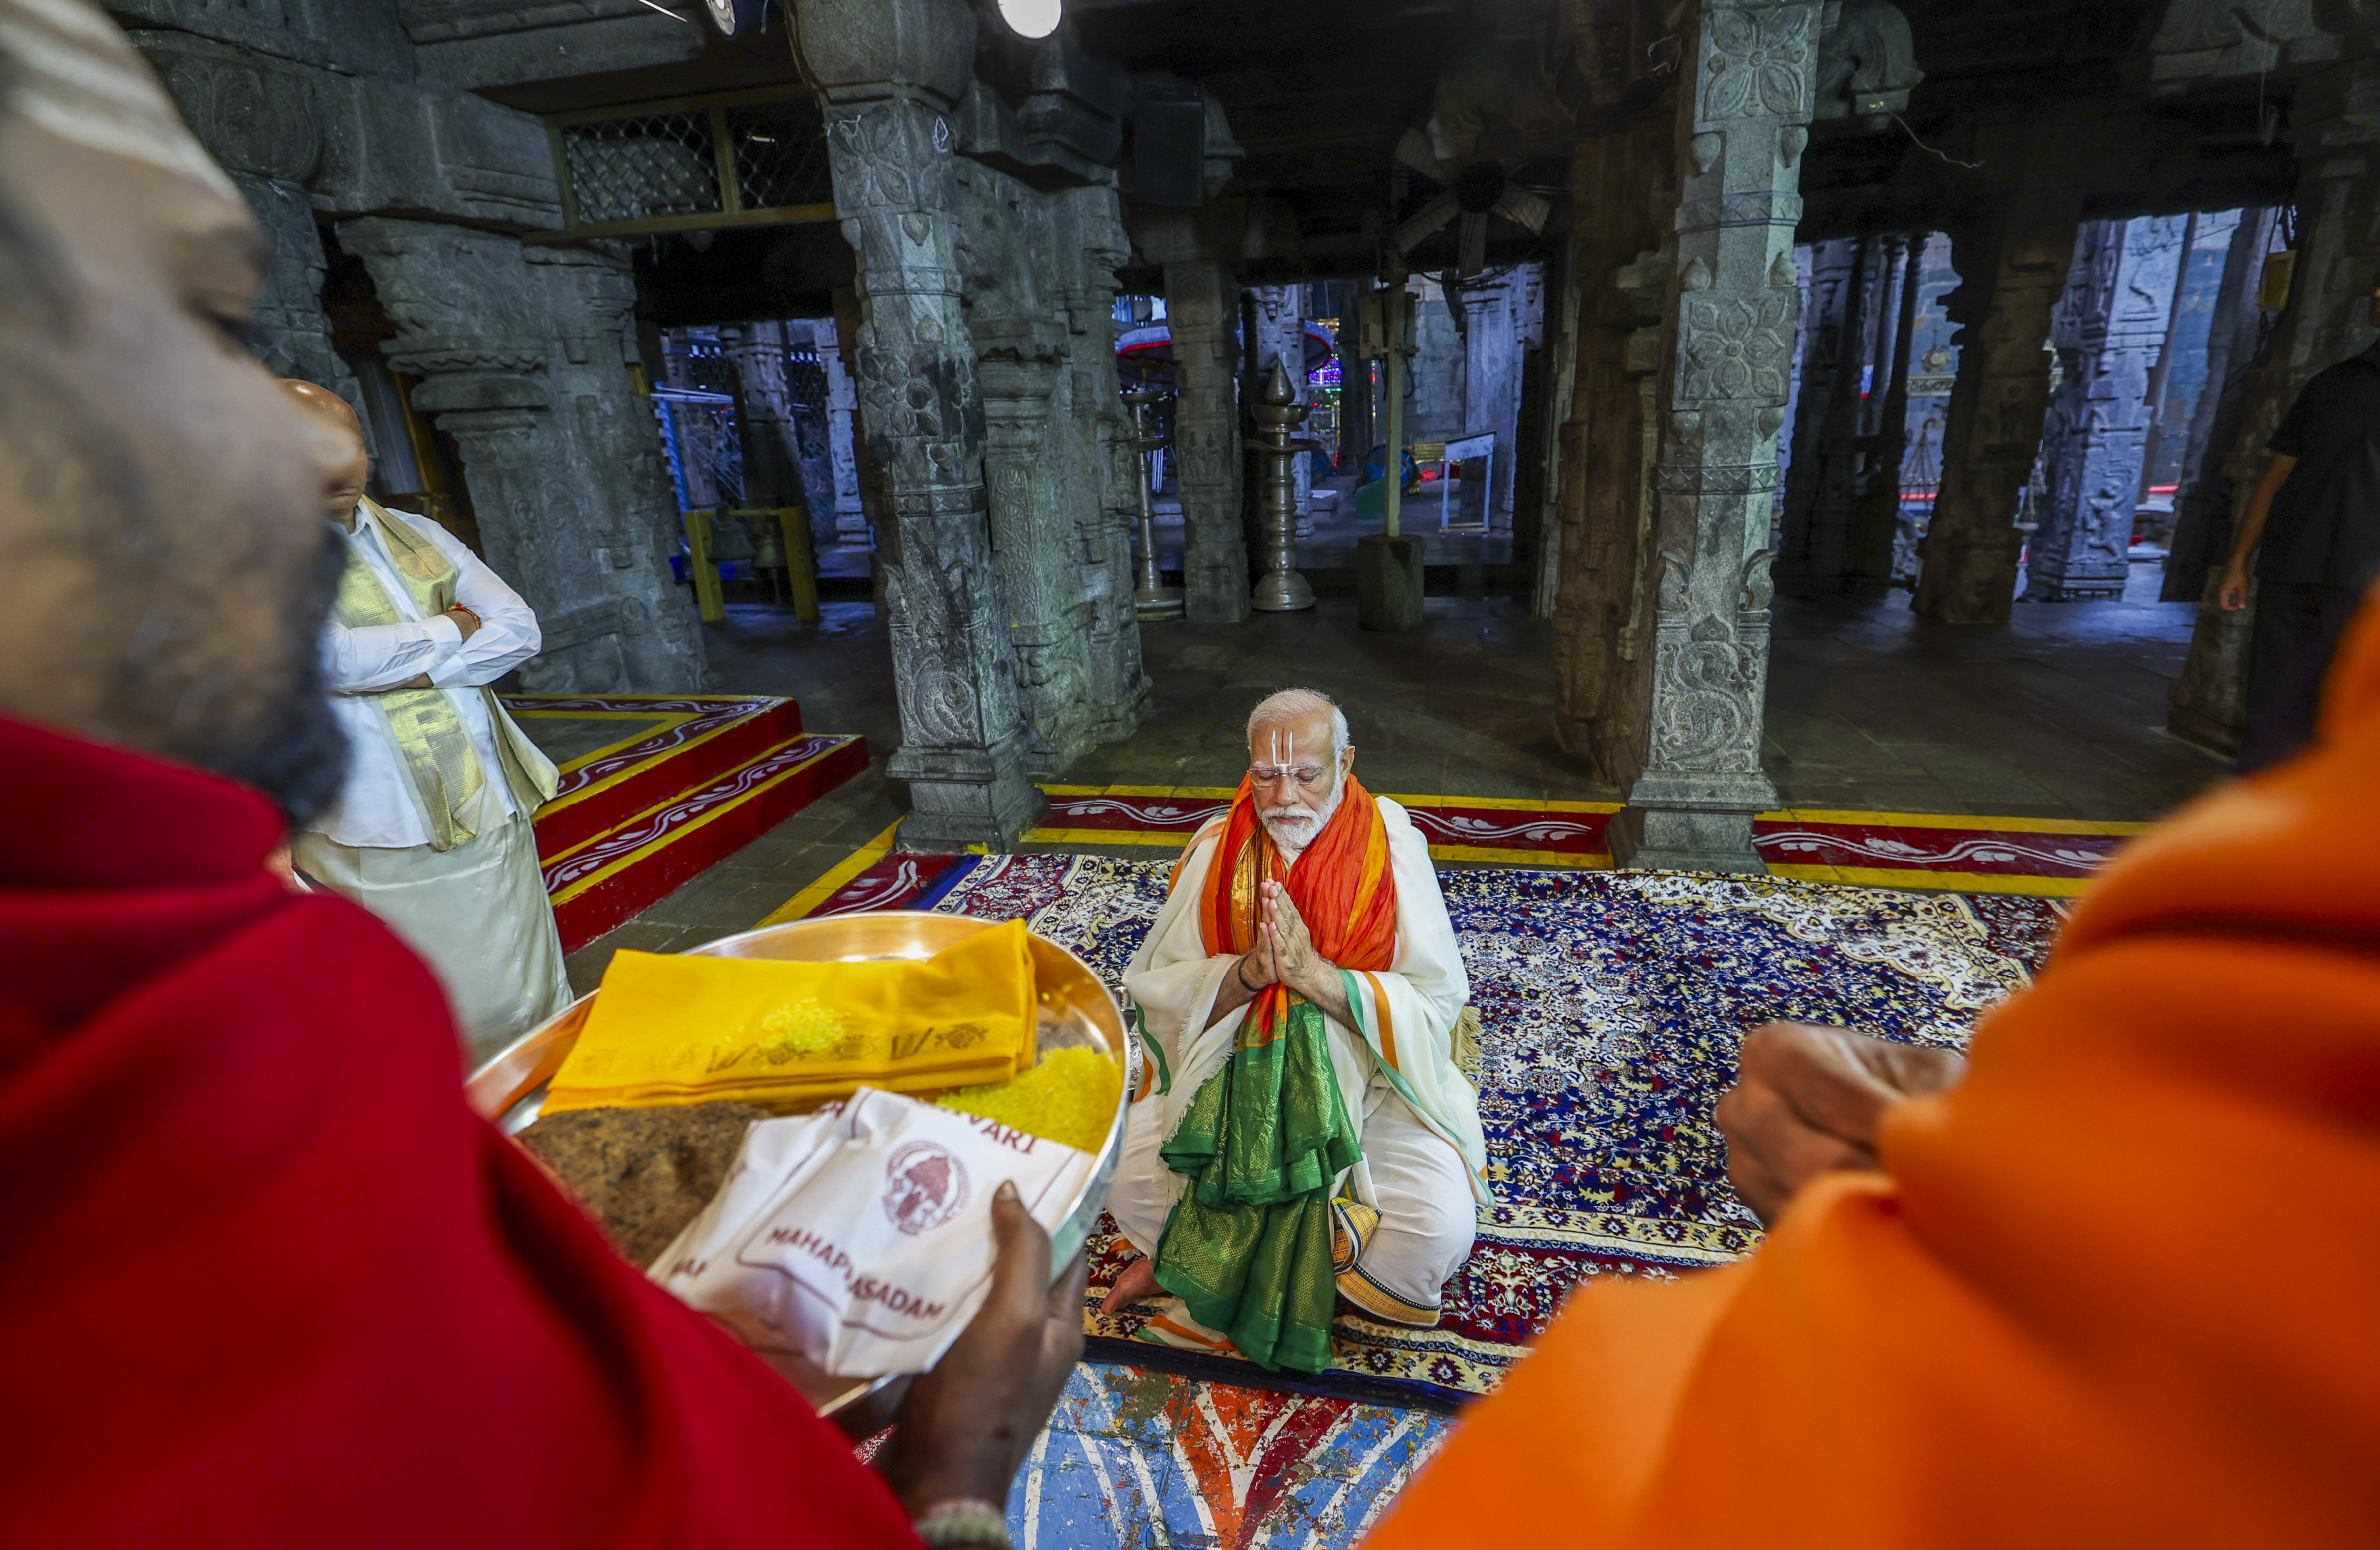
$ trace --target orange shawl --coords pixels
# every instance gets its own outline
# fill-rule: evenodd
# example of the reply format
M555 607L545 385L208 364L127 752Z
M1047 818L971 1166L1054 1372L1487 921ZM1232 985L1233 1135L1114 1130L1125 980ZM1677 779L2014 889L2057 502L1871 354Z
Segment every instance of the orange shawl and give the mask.
M1880 1140L1882 1172L1829 1175L1802 1191L1762 1249L1745 1262L1671 1285L1599 1280L1583 1290L1500 1393L1482 1402L1369 1539L1370 1550L1512 1544L1699 1546L2380 1544L2380 602L2367 605L2334 666L2318 746L2289 764L2219 789L2121 854L2081 904L2038 983L1984 1021L1961 1086L1889 1112Z

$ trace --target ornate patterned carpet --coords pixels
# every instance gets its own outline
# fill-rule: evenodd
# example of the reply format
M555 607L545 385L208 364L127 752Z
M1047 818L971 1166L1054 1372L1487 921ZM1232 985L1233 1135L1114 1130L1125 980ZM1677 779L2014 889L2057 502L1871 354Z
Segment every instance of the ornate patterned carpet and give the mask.
M1007 1503L1010 1532L1019 1550L1115 1550L1123 1546L1197 1546L1221 1550L1346 1550L1444 1437L1451 1423L1436 1413L1206 1383L1145 1367L1086 1363L1076 1367L1050 1426L1036 1444Z
M1482 1214L1477 1247L1448 1290L1442 1326L1420 1333L1342 1312L1332 1369L1309 1387L1339 1398L1445 1407L1492 1388L1577 1281L1598 1275L1664 1276L1731 1259L1757 1241L1758 1226L1728 1190L1711 1107L1731 1079L1742 1032L1773 1017L1828 1022L1926 1043L1958 1044L1979 1012L2028 982L2059 924L2062 906L2048 899L1825 886L1787 879L1645 873L1469 869L1440 874L1486 1033L1477 1079L1498 1206ZM995 919L1026 917L1035 930L1074 950L1114 983L1162 901L1169 859L1036 854L962 857L933 882L931 908ZM1146 1362L1233 1384L1277 1384L1245 1362L1203 1365L1123 1344L1137 1325L1092 1315L1087 1324L1100 1357ZM1094 1258L1094 1301L1119 1265L1111 1251Z

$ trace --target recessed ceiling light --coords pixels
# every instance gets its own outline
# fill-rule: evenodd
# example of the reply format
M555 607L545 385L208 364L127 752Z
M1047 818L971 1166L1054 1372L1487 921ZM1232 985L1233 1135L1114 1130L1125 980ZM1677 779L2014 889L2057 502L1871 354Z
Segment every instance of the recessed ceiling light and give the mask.
M1025 38L1038 39L1046 37L1053 31L1061 19L1061 0L998 0L998 10L1002 19L1011 30Z

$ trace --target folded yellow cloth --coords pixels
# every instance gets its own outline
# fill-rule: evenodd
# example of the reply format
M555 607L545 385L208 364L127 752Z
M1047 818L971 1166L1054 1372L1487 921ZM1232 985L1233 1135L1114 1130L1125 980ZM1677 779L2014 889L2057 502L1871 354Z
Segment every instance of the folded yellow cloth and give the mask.
M1025 925L1014 921L984 929L928 960L820 963L619 952L613 958L577 1042L552 1080L543 1112L595 1107L650 1107L733 1100L782 1110L849 1094L863 1084L904 1093L1004 1081L1035 1059L1036 986Z

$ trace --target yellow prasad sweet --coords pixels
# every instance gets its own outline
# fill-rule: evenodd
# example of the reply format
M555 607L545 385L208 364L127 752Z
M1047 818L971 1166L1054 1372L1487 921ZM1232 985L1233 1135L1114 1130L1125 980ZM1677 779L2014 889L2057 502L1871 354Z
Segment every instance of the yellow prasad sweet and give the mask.
M1025 926L1014 921L982 930L927 960L818 963L619 951L612 961L578 1040L553 1079L543 1111L731 1101L785 1110L852 1093L861 1084L909 1092L1004 1081L1033 1061L1036 987Z
M1090 1048L1072 1047L1050 1051L1038 1063L1006 1081L961 1088L937 1100L941 1107L1005 1124L1023 1132L1096 1155L1101 1149L1112 1122L1122 1085L1122 1071L1113 1057Z

